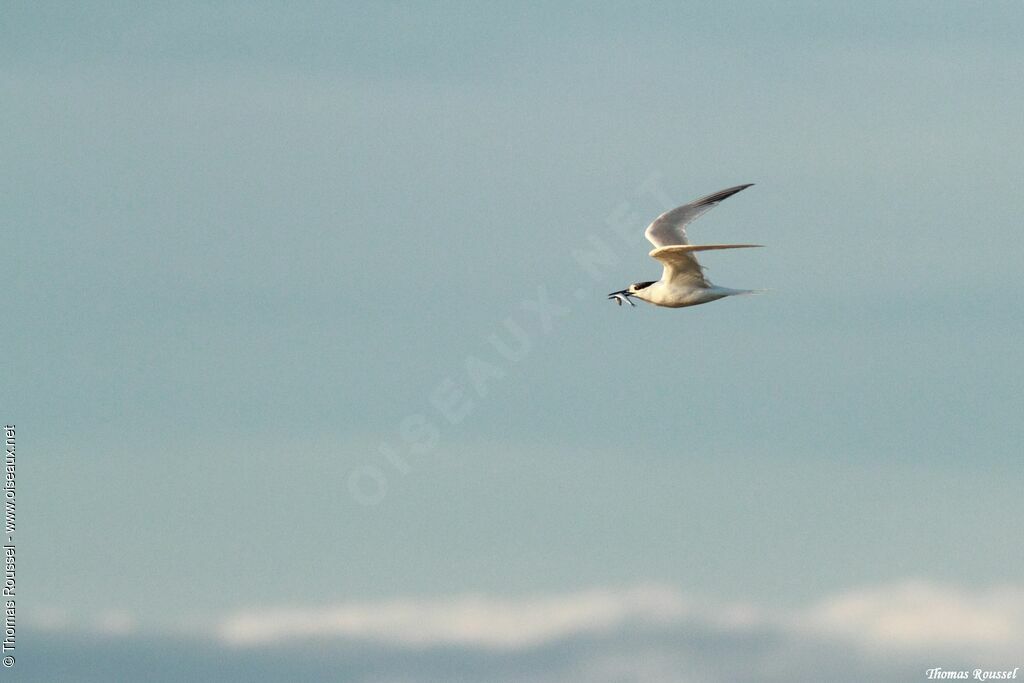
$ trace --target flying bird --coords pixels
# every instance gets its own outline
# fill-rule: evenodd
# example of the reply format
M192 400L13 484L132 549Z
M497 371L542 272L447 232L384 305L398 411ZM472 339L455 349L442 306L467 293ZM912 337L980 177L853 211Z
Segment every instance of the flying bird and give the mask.
M677 308L703 304L729 296L756 293L756 290L732 289L715 285L706 279L703 268L697 260L695 252L713 250L760 247L756 244L732 244L690 245L687 238L686 226L725 199L753 185L744 184L719 191L664 213L654 220L645 230L645 237L656 247L648 254L663 264L664 270L660 280L634 283L626 289L611 293L607 298L615 300L621 306L624 301L634 307L631 296L659 306Z

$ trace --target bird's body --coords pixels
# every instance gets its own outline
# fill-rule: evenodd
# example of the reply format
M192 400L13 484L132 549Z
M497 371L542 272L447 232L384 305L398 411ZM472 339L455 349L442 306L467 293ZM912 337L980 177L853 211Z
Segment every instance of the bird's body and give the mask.
M741 244L691 245L687 241L686 226L691 222L724 199L751 186L747 184L726 189L678 207L659 216L645 231L645 237L656 247L649 254L664 265L662 278L657 281L635 283L626 289L608 295L620 304L624 301L631 304L630 297L634 297L659 306L677 308L703 304L733 295L753 293L753 290L745 290L722 287L710 283L704 276L703 268L697 260L695 252L714 250L757 247L762 245Z
M752 293L752 290L742 290L710 285L704 288L684 287L676 287L659 281L648 287L630 295L658 306L674 308L679 308L708 303L728 296Z

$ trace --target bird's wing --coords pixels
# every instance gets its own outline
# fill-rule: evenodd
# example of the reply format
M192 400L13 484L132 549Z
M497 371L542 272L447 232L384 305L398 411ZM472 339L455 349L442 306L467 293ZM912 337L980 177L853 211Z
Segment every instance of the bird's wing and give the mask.
M663 264L664 268L662 279L664 283L677 287L707 287L708 283L704 277L703 268L697 260L694 252L712 250L759 247L764 245L746 244L720 244L716 245L673 245L657 248L651 251L649 255Z
M688 244L686 232L687 225L725 199L751 186L753 184L744 184L719 191L696 200L690 203L665 212L653 221L645 230L645 237L656 247L662 247L672 245Z

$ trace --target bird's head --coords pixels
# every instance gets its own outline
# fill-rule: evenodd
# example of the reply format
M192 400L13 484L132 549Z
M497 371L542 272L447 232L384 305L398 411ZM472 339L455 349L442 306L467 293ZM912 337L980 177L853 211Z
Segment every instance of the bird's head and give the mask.
M644 289L655 283L657 281L649 281L647 282L643 282L631 284L628 288L615 292L609 294L608 298L616 300L619 305L624 301L628 303L632 306L636 306L628 297L636 296L639 291Z

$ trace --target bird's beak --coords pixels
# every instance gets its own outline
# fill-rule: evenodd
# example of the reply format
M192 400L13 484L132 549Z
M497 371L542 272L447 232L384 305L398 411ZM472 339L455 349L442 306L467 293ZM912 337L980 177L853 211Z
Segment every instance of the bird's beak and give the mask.
M616 300L617 304L621 307L623 300L631 306L635 307L635 305L630 299L630 293L626 290L622 290L608 294L608 299L612 299Z

